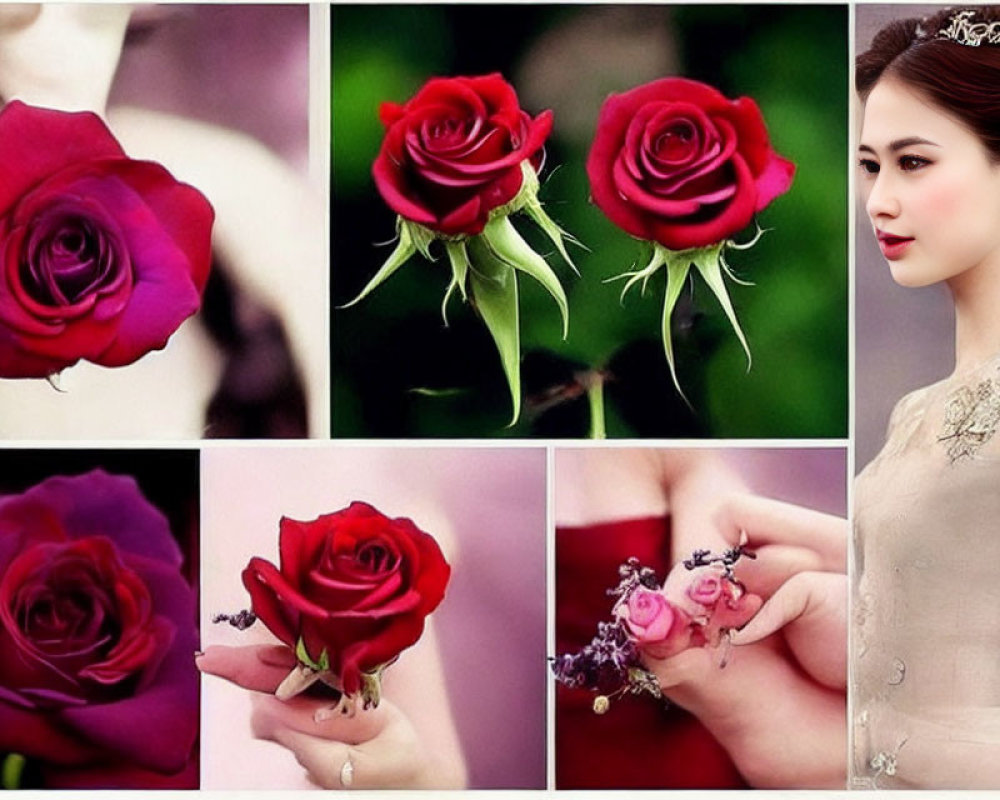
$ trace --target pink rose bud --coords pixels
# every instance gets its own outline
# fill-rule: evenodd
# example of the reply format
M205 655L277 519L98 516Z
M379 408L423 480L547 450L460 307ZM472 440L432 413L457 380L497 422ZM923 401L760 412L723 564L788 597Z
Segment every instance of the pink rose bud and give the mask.
M716 574L706 574L698 577L687 589L687 593L688 597L697 603L706 607L711 606L718 600L722 593L722 579L720 575Z
M640 643L661 641L669 635L674 621L674 610L665 597L658 592L638 588L629 597L624 616L629 629Z

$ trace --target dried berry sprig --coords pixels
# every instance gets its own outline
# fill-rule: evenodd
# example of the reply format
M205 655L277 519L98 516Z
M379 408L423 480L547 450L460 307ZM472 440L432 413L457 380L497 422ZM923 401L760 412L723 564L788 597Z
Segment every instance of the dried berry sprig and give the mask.
M653 569L642 565L638 558L630 557L618 567L619 583L606 591L608 595L617 598L612 609L613 621L599 621L595 637L578 652L561 654L548 659L555 679L571 688L584 688L598 693L594 700L593 709L598 714L607 713L613 698L627 694L638 695L646 693L666 702L655 674L646 669L642 663L638 647L616 610L628 604L630 596L639 589L656 592L663 589ZM742 543L717 555L706 549L695 550L690 558L682 562L688 570L719 563L723 567L723 578L742 590L744 586L735 578L734 567L742 557L756 559L756 555Z

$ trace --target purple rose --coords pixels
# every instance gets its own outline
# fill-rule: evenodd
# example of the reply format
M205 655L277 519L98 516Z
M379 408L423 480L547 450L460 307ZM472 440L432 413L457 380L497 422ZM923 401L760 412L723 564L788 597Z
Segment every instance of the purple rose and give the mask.
M182 556L165 517L143 497L134 480L96 470L81 476L51 478L21 494L0 498L0 752L15 752L40 763L46 786L133 788L146 787L197 788L197 764L191 757L198 730L199 682L192 656L197 646L194 591L180 574Z

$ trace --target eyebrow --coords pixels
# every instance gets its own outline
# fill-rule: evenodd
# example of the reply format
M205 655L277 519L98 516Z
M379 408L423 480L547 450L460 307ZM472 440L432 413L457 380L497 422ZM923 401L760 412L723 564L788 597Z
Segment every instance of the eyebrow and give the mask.
M941 147L937 143L923 138L914 136L895 140L889 143L889 151L894 153L911 146L916 145L927 145L935 147ZM865 144L860 144L858 150L874 154L875 149Z

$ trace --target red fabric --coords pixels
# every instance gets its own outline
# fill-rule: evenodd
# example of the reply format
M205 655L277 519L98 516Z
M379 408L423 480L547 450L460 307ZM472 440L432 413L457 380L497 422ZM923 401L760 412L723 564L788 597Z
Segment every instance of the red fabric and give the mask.
M592 711L593 692L558 685L556 699L556 784L558 789L609 788L634 789L674 788L679 789L748 788L723 748L696 718L676 706L667 707L647 696L615 698L608 713L599 716ZM598 621L609 620L612 601L605 591L618 583L617 566L633 555L663 579L669 570L670 530L669 518L645 518L578 527L559 527L556 534L556 653L578 650L593 639Z

